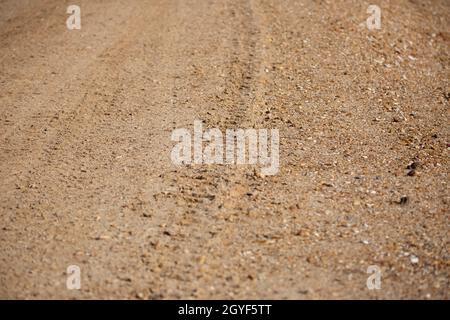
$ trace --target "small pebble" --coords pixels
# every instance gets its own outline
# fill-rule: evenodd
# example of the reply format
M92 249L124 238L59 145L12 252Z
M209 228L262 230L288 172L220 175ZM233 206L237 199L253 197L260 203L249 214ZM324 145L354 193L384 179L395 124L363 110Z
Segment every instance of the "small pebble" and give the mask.
M419 262L419 258L414 255L411 255L410 258L411 263L413 264L417 264Z
M408 203L409 200L407 196L402 196L400 199L399 204L402 205L406 205L404 204Z

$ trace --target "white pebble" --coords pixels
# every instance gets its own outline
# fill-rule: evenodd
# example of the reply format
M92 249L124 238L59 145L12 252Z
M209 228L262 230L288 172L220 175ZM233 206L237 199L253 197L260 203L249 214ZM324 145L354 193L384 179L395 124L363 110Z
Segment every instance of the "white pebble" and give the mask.
M411 263L416 264L419 262L419 258L413 255L411 255L410 258Z

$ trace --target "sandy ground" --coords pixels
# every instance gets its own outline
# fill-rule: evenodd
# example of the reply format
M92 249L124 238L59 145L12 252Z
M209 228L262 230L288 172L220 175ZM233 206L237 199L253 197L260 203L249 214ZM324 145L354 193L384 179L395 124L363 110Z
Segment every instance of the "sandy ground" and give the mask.
M280 299L392 298L449 299L449 195L450 1L376 0L382 11L382 30L369 31L364 25L370 2L357 0L80 0L76 3L56 0L1 0L0 11L0 298L127 299L267 298ZM254 166L198 165L176 167L170 160L172 129L192 127L196 118L210 128L277 128L280 132L280 173L263 177ZM69 3L81 6L82 29L69 31L65 25ZM66 269L70 264L81 267L81 290L66 289ZM381 290L368 290L366 283L369 265L378 265L382 271Z

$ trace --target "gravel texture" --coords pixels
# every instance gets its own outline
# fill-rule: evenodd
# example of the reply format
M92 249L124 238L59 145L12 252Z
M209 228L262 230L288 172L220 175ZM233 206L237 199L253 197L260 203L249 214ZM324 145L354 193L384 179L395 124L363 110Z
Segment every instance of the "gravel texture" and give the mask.
M258 299L411 299L449 299L449 196L450 2L446 0L376 0L382 11L382 29L369 31L365 26L370 2L357 0L76 0L81 9L82 30L66 30L68 2L57 0L3 0L0 9L0 298L125 299ZM194 119L203 120L205 128L277 128L280 132L280 173L263 177L255 166L206 165L174 166L170 159L172 129L193 127ZM81 267L81 290L66 289L66 269L70 264ZM377 265L382 271L381 290L367 289L368 266Z

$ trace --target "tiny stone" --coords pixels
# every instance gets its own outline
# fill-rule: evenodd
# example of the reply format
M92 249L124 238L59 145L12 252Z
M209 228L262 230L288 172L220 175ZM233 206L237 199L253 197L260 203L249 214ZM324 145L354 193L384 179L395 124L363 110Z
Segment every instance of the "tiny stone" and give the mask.
M405 205L409 200L407 196L402 196L400 199L399 204L401 205Z
M406 168L410 170L414 170L414 169L418 168L419 164L419 162L415 161L414 161L410 163Z
M416 175L416 171L414 170L410 170L407 174L407 176L415 176Z

